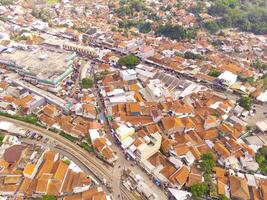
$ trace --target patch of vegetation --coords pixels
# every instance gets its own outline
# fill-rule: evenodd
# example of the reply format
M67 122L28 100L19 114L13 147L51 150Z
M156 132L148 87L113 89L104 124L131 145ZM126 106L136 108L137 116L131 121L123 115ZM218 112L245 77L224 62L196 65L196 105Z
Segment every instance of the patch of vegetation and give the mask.
M86 78L82 79L82 81L81 85L83 89L87 89L92 88L93 84L93 80L89 78Z
M100 72L96 72L94 75L95 80L98 81L102 80L108 73L108 71L107 70Z
M267 71L267 63L265 63L262 61L258 59L257 59L251 63L251 66L260 71L261 72L265 71L266 69Z
M250 111L253 105L253 101L251 97L247 96L242 96L242 97L237 100L237 101L239 105L240 106L249 111L249 109Z
M262 85L263 90L267 90L267 74L266 74L262 76L260 80L260 81Z
M136 56L132 55L126 55L128 56L124 56L119 59L118 64L121 66L125 66L129 69L132 69L140 63L140 59Z
M213 68L209 71L208 75L213 77L217 77L220 76L221 72L216 69L217 68Z
M145 0L120 0L120 4L119 8L118 8L114 10L116 14L120 17L131 16L133 16L135 12L138 12L146 10L146 5Z
M204 196L205 195L207 195L209 190L209 187L207 183L202 183L200 184L196 183L198 184L193 184L190 189L190 191L192 194L193 199L197 199Z
M203 3L204 2L197 2L197 3L189 8L189 12L196 14L196 15L204 11L205 4L204 6Z
M213 34L216 33L223 28L218 22L219 21L213 20L209 21L208 21L203 24L204 28L206 28L209 32Z
M212 172L212 170L215 165L215 160L212 154L210 153L206 153L208 154L202 154L201 157L201 161L200 165L201 169L204 173L205 174L211 174Z
M36 125L37 125L39 121L36 115L32 114L28 115L20 115L18 114L12 115L8 113L0 111L0 116L2 116L14 119L25 122L30 123Z
M40 199L43 200L56 200L56 197L52 195L45 195Z
M82 148L89 152L93 152L94 151L94 147L91 145L90 145L86 142L82 142L80 145Z
M53 5L61 2L59 1L61 0L47 0L47 4L49 5Z
M140 21L138 25L137 26L140 33L149 33L151 30L151 23L150 22Z
M267 34L267 0L241 0L243 1L237 0L215 0L212 6L208 9L209 14L218 17L219 19L211 23L216 27L211 28L210 26L211 30L215 30L219 27L222 28L231 27L238 28L243 31L247 31L252 32L256 34Z
M72 142L74 142L78 141L78 138L72 136L68 134L63 131L62 131L58 134Z
M49 22L50 20L50 15L48 11L44 9L41 10L37 9L33 9L31 13L33 16L39 19L40 19L45 22Z
M246 77L239 75L238 76L238 80L242 81L240 82L244 82L253 83L254 81L254 77L253 76L251 77Z
M70 163L70 160L64 160L64 163L68 165L70 165L71 161Z
M160 26L156 28L155 34L158 36L164 36L170 38L170 39L179 41L184 40L191 40L196 38L197 32L196 28L185 28L181 26L177 25L168 24L164 25L160 25Z
M0 4L1 6L5 6L12 5L14 3L13 0L0 0Z
M136 21L127 19L123 19L125 20L122 20L118 22L119 24L119 28L130 29L131 27L135 27L137 25Z
M259 168L262 174L263 173L265 175L267 175L267 147L265 146L261 148L260 148L257 153L256 156L256 161L259 165Z
M197 59L200 60L204 60L204 56L203 56L200 54L194 53L190 51L186 51L184 54L184 58L189 59L193 59L193 60Z

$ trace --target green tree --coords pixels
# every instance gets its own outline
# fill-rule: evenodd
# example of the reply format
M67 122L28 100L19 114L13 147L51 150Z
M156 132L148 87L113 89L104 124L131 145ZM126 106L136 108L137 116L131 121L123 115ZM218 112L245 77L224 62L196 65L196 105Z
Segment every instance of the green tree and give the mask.
M149 33L151 30L151 23L150 22L146 22L142 21L138 23L140 24L138 26L139 32L144 33Z
M122 66L126 66L127 68L132 69L140 63L140 59L137 57L133 55L126 55L128 56L124 56L119 59L118 64Z
M190 189L191 194L192 192L192 196L195 200L196 199L203 196L204 195L208 194L209 189L208 184L204 183L199 184L198 182L197 184L193 184Z
M265 146L261 148L260 148L257 153L256 156L256 161L259 165L259 168L262 173L266 175L267 173L267 147Z
M56 200L56 197L52 195L45 195L40 199L43 200Z
M68 165L70 165L70 160L66 160L68 159L64 160L64 163Z
M221 28L217 21L215 20L211 20L213 21L209 21L205 23L204 22L204 27L211 33L213 34L214 33L218 32Z
M244 108L249 111L249 109L250 111L253 105L253 101L251 97L247 96L242 96L242 97L237 100L237 101L239 105L240 106Z
M259 71L263 71L267 69L267 64L258 59L256 59L256 60L252 62L251 66L259 70Z
M217 77L222 73L215 68L213 68L209 71L208 75L213 77Z
M193 59L196 60L194 59L204 60L204 58L201 54L197 54L190 51L186 51L184 54L184 58L189 59Z
M167 24L158 26L155 31L155 34L159 36L164 36L174 40L180 41L185 39L190 40L195 38L197 34L197 32L196 28L185 28L181 26L177 25L173 25L169 23Z
M243 1L237 0L214 0L212 6L208 10L209 14L213 15L218 17L217 23L221 25L220 28L233 27L238 28L243 31L247 31L252 32L256 34L267 34L267 19L266 21L267 13L267 0L241 0Z
M93 82L92 79L88 78L84 78L83 80L82 78L82 83L81 84L83 89L87 89L92 87L93 86Z
M201 170L206 174L211 174L212 172L212 170L215 165L215 161L213 155L210 153L206 153L208 154L202 154L201 157L201 164L200 162Z

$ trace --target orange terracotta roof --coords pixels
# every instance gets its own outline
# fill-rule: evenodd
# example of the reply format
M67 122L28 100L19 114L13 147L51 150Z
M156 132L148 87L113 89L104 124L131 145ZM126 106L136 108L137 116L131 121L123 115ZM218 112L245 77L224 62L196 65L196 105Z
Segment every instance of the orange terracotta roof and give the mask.
M181 119L173 117L165 117L161 119L164 129L168 131L168 130L179 127L184 127L184 125L181 120Z
M62 180L56 179L51 179L48 184L47 190L47 194L49 195L53 195L56 196L60 194L60 190L62 182Z
M110 147L105 147L102 151L102 153L105 159L107 159L107 160L112 158L113 156L113 152Z
M224 158L226 158L230 156L231 154L230 153L222 143L216 142L214 146L214 148L217 152L218 153Z
M204 130L200 132L198 132L198 134L202 139L207 140L213 140L217 138L218 136L218 131L215 129L211 129L207 130Z
M183 166L178 170L173 174L173 175L169 177L169 179L173 184L178 183L180 185L184 185L189 175L189 171L188 167L184 166Z
M174 150L178 156L185 155L188 151L189 153L189 149L188 145L184 144L180 145L178 145L174 147Z
M52 116L56 114L57 110L56 106L48 104L49 105L47 105L43 108L43 112L48 116Z
M35 165L31 163L28 163L25 167L23 171L23 174L26 175L32 175L32 173L33 173L35 169Z
M54 174L54 177L53 178L58 180L63 181L64 178L66 173L67 173L68 168L69 166L61 160L60 160L56 170Z

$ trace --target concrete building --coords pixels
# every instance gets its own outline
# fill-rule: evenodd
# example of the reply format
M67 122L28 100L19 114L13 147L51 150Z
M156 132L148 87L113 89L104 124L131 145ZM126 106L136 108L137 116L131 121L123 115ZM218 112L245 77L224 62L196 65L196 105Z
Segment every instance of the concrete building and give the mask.
M136 80L137 78L136 74L137 75L136 71L132 69L127 69L129 70L124 70L120 71L120 77L125 81L127 81Z
M135 150L136 159L141 162L149 158L156 153L160 149L162 138L161 134L158 132L155 133L148 136L144 137L144 141L145 139L147 143L144 143L137 147L136 152Z
M67 53L54 52L44 49L36 49L34 50L16 50L11 53L4 52L0 54L0 63L10 69L20 74L26 80L34 84L39 84L53 88L59 88L59 86L63 80L70 76L73 70L72 65L73 60L76 55Z

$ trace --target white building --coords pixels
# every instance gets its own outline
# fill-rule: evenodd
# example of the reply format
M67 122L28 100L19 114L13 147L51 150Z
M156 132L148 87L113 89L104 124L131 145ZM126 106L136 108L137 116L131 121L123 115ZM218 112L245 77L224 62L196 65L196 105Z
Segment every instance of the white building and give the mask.
M237 75L229 71L226 71L221 74L220 75L218 78L218 79L223 81L223 84L229 87L234 84L237 80Z
M137 78L136 74L137 75L136 71L132 69L127 69L129 70L124 70L120 71L120 77L125 81L136 80Z
M151 136L146 136L143 138L146 142L147 143L143 143L137 147L135 152L136 158L139 161L143 161L149 158L155 154L159 150L161 145L162 137L160 133L156 132L156 133L149 135Z

